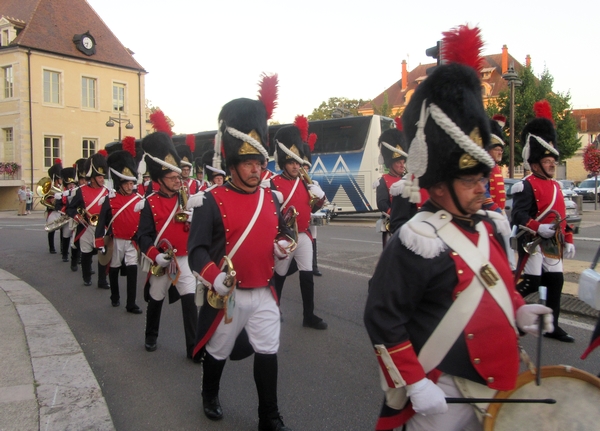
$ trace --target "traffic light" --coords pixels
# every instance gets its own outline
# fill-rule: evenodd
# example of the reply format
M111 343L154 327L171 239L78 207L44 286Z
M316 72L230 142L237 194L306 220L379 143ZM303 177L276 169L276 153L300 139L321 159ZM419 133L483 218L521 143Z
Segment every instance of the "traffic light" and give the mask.
M437 60L437 66L444 64L443 51L443 41L437 41L436 45L425 50L426 55L433 58ZM427 69L425 73L429 74L435 70L436 65Z

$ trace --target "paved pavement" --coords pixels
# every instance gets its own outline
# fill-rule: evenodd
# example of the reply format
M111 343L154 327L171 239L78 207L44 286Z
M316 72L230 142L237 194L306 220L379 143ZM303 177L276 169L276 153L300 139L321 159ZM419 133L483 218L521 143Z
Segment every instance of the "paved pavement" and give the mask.
M49 301L34 288L12 274L0 269L0 361L3 365L0 369L0 431L17 430L21 431L36 430L52 431L57 430L115 430L113 422L101 389L79 344L66 323ZM600 313L577 299L577 282L565 282L561 304L563 311L596 318ZM565 260L565 273L580 274L582 270L589 267L589 262ZM584 211L582 227L600 225L600 211ZM15 216L15 212L0 212L0 218L11 218ZM27 217L43 219L43 212L36 211ZM535 302L536 296L532 295L527 300Z

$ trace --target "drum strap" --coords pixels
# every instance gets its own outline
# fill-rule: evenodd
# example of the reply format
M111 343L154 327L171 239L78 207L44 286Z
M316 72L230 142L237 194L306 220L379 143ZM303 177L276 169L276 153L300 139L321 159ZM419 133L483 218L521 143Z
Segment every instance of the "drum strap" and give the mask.
M284 207L285 208L292 198L295 192L300 181L300 177L297 177L289 195L285 202L281 205L281 210L283 211Z
M419 353L418 358L425 371L429 372L438 366L461 334L475 312L486 289L502 309L513 327L515 327L513 306L505 284L492 264L488 261L490 248L488 231L482 222L475 225L479 235L478 245L476 246L455 226L451 223L441 221L442 226L437 230L438 236L467 263L475 275L471 283L458 297L444 316ZM437 217L428 218L428 223L434 223L438 220L443 220L447 217L452 217L450 213L445 213L446 217L440 217L440 210Z

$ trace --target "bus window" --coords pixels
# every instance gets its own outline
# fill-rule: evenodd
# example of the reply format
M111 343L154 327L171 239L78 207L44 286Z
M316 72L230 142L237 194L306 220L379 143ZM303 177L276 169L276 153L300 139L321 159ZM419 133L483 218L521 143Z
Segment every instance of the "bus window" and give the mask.
M313 154L342 153L363 150L366 142L372 117L354 117L342 119L314 121L309 123L309 132L318 134Z

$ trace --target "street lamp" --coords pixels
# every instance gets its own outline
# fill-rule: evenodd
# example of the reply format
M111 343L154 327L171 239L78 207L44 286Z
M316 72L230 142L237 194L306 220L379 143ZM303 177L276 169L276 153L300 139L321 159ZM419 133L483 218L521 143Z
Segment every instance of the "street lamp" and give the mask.
M121 114L120 111L118 117L109 117L109 119L106 123L107 128L108 127L114 127L116 121L119 124L118 139L119 142L121 142L121 123L128 122L125 126L125 128L130 130L134 128L134 126L130 121L129 119L121 118Z
M510 119L509 126L510 130L509 167L509 178L514 178L514 143L515 139L514 122L514 91L515 87L522 85L522 81L518 79L518 75L514 69L514 63L511 64L506 73L501 76L508 82L510 91L510 102L509 107L510 115L509 113Z

